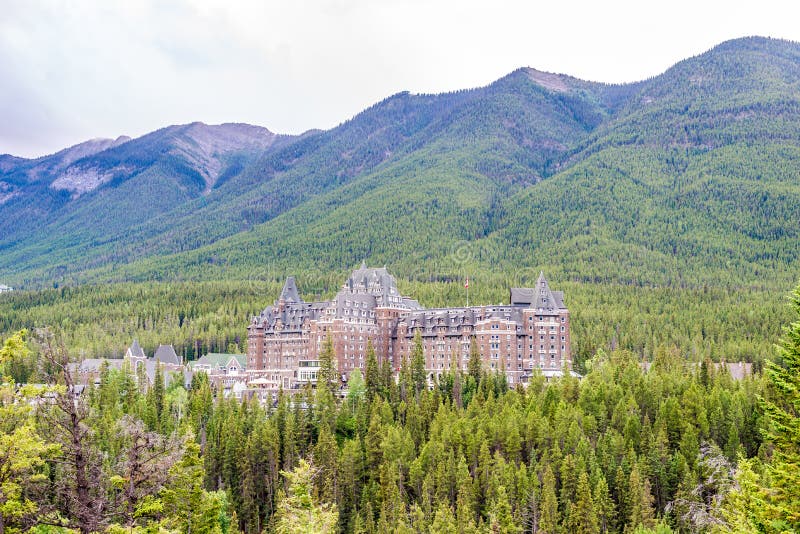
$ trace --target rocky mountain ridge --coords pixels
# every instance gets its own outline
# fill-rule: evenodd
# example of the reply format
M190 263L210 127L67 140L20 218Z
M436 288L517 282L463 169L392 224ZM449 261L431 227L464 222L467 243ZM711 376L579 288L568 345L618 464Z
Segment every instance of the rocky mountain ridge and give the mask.
M17 286L102 280L250 277L254 270L346 269L364 259L389 264L400 276L413 276L421 269L447 274L462 269L546 267L554 276L642 284L757 283L765 277L786 279L798 265L800 192L796 170L800 156L800 45L761 37L734 40L679 63L661 75L634 84L610 85L521 68L485 87L436 95L398 93L372 106L334 129L282 137L249 125L206 126L199 123L167 127L134 140L96 142L36 161L0 156L0 275Z

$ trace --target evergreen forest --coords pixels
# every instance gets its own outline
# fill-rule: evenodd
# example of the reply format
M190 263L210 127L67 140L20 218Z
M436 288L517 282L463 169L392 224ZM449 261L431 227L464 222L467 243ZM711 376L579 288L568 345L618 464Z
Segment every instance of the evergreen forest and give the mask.
M74 396L76 382L68 366L71 356L59 336L48 330L21 331L7 338L0 353L3 369L34 354L45 389L18 387L8 375L0 391L0 532L382 532L531 532L542 533L795 532L800 526L797 486L800 457L800 287L791 294L791 321L784 327L776 352L762 372L737 381L706 358L697 366L675 350L657 349L647 373L631 351L598 349L584 364L584 378L534 379L527 388L509 389L503 375L485 372L474 344L467 372L447 373L430 389L426 381L420 339L404 359L398 378L370 352L365 373L353 376L345 398L338 398L332 344L324 349L318 386L295 395L279 393L269 405L216 397L204 372L195 374L188 387L158 369L151 388L126 369L102 369L98 386Z

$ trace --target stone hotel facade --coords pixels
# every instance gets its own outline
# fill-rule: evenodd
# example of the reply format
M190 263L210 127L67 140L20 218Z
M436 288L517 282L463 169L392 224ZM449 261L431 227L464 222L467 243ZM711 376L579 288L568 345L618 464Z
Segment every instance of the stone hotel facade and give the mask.
M544 275L540 275L534 288L511 288L509 304L430 309L425 309L416 301L399 294L394 277L384 268L368 268L362 264L347 280L332 301L304 302L300 296L293 276L287 279L278 300L253 319L248 327L247 370L252 379L260 378L274 387L294 388L316 380L320 355L329 336L332 340L337 368L345 383L353 370L366 368L367 342L372 341L379 363L388 360L396 370L404 358L412 352L414 335L420 331L429 378L433 378L457 365L466 370L473 335L487 370L504 370L510 384L525 383L536 368L547 376L558 375L565 366L571 370L569 315L561 292L552 291Z

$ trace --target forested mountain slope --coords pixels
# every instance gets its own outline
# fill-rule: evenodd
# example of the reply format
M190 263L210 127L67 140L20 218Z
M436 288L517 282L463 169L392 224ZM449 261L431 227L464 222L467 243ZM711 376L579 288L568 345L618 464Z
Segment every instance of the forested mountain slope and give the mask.
M794 282L798 271L800 192L796 171L800 150L800 45L757 37L727 42L642 83L619 85L597 84L523 68L486 87L440 95L395 94L334 129L291 138L274 136L262 147L245 146L234 161L210 179L198 157L192 174L162 164L127 180L111 180L84 194L61 194L42 231L11 223L13 230L0 230L0 278L6 283L31 286L80 281L139 279L206 279L280 276L290 270L343 270L362 260L387 264L404 277L446 277L544 267L556 277L640 284L764 284ZM19 207L19 198L7 199L18 183L5 178L20 161L7 157L0 160L1 186L0 219L9 220ZM145 136L80 160L109 161L105 155L137 144Z
M797 281L800 228L800 183L797 170L800 157L800 48L796 44L753 38L724 43L707 53L680 63L662 75L646 82L620 113L591 133L557 176L536 188L524 191L511 200L507 210L515 214L494 238L520 254L533 249L574 278L591 280L612 278L630 282L685 283L744 281L761 283L783 277L788 284Z

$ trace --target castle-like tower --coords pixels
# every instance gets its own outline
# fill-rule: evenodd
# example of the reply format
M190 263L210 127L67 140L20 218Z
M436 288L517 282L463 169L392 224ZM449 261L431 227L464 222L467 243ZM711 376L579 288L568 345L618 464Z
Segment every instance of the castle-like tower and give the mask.
M288 277L278 300L253 319L248 327L248 373L266 380L275 387L292 388L316 380L320 354L328 337L332 340L337 368L346 382L353 369L365 369L368 342L372 343L379 362L388 361L398 370L403 357L411 353L414 337L418 331L422 338L427 370L432 378L456 366L466 370L472 337L476 341L486 369L504 371L510 383L526 382L536 368L547 374L559 374L564 366L571 368L569 324L569 313L563 302L563 293L550 290L546 277L541 273L534 288L511 288L509 305L424 309L414 300L400 294L393 276L385 268L368 268L363 263L346 281L332 301L307 303L301 300L294 277Z

